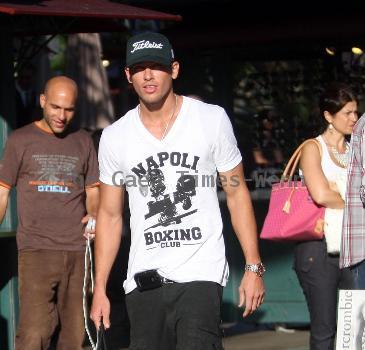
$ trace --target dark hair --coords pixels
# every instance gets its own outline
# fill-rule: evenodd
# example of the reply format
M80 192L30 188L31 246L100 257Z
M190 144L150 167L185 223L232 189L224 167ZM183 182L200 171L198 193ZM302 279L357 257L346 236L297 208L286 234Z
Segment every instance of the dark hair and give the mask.
M339 82L332 82L323 92L319 99L319 105L320 119L322 126L323 131L327 128L328 124L326 120L323 116L325 111L327 111L333 115L340 111L346 104L353 101L358 101L354 93L349 86L343 83Z
M349 86L343 83L335 82L328 86L321 96L319 102L319 108L322 117L325 110L332 114L335 114L341 110L348 102L357 101L357 99L355 95Z

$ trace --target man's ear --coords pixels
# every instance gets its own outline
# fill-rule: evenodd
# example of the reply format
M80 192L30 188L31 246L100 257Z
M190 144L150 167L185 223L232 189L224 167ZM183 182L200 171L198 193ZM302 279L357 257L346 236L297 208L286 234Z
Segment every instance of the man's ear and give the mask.
M39 100L40 98L40 104L41 108L44 108L44 106L46 102L46 96L43 94L41 94Z
M179 74L179 62L175 61L172 64L171 68L172 70L172 79L177 79L177 78Z
M125 68L125 71L124 69L126 77L129 83L132 83L131 79L131 75L129 69L130 68Z

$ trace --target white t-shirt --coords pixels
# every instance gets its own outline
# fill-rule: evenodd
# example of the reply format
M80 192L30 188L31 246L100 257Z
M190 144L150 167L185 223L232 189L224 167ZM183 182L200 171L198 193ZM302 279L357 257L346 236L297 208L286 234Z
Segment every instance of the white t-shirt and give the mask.
M124 287L127 294L137 287L133 278L136 273L151 269L157 269L162 276L177 282L187 282L200 280L216 282L224 286L229 278L222 231L223 227L217 194L217 171L224 172L232 169L240 163L241 157L229 118L221 107L204 103L184 96L183 103L177 119L164 139L159 141L146 129L140 119L137 107L104 130L100 141L99 152L100 180L107 185L125 185L128 192L131 215L131 244L127 276ZM226 179L234 184L235 179Z

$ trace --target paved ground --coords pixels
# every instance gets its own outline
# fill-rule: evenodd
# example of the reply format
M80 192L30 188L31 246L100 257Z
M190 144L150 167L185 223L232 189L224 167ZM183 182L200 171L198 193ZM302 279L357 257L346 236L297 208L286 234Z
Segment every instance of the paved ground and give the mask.
M280 331L257 331L231 336L224 338L223 343L225 350L309 350L309 331L296 330L291 333ZM127 348L111 348L109 350L128 350ZM85 348L85 350L90 350L90 348Z
M228 337L224 339L224 349L227 350L309 350L309 332L307 331L297 330L292 333L288 333L280 331L257 331Z

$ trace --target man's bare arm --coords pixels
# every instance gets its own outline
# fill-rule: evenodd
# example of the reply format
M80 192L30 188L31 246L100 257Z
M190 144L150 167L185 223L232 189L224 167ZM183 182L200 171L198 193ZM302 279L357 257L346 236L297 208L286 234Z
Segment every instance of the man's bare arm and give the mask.
M87 187L85 191L86 193L86 208L88 215L89 215L95 218L96 217L99 203L99 194L100 196L99 186L94 186L92 187Z
M98 330L101 320L101 316L103 319L103 323L106 328L110 328L110 304L106 294L106 286L109 275L120 245L122 229L122 214L124 203L124 188L102 184L100 186L100 199L97 217L95 243L94 247L95 253L95 283L93 301L91 312L91 317Z
M227 205L230 213L232 225L236 235L239 241L246 260L246 264L255 264L261 262L258 246L257 229L250 195L244 179L244 174L242 165L241 163L230 171L226 172L220 173L221 182L227 198ZM250 271L245 272L240 285L239 290L240 297L239 306L245 305L244 317L255 311L263 301L265 291L263 279Z
M9 188L2 186L0 186L0 223L1 223L5 215L7 207L10 190Z
M81 222L86 225L84 233L84 237L87 239L93 239L95 235L95 220L99 203L99 186L94 186L92 187L88 187L85 189L86 195L86 208L87 214L82 218ZM91 222L88 220L93 219Z

